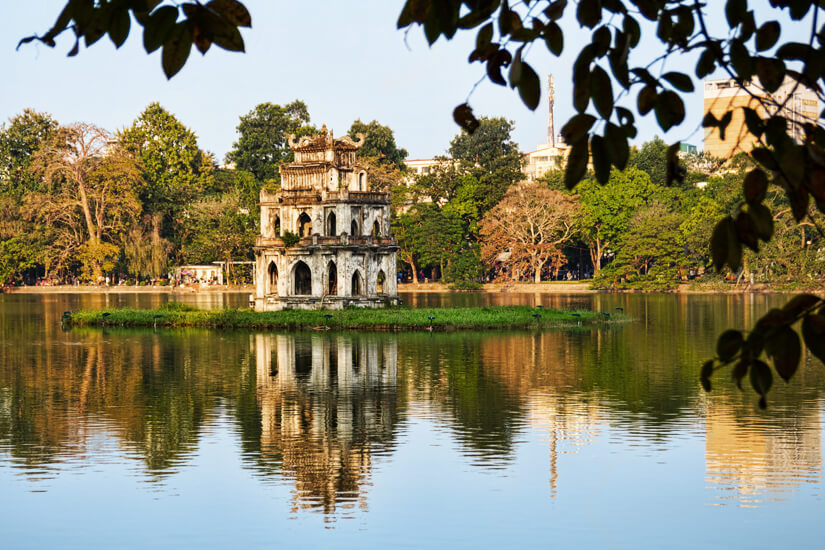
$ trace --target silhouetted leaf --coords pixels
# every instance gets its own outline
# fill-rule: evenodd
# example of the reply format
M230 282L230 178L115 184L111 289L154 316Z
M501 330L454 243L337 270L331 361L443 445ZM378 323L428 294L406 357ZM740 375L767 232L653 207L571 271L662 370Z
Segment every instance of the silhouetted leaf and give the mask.
M770 240L773 235L774 227L773 218L769 209L761 203L754 203L748 205L748 211L751 215L755 231L758 238L766 242Z
M796 317L798 316L807 310L811 309L820 304L822 300L816 296L811 294L800 294L791 299L790 301L785 304L782 309L790 315Z
M249 12L245 6L240 2L236 0L212 0L205 5L210 8L219 13L235 26L246 27L251 27L251 17Z
M604 140L608 155L612 162L619 170L623 170L626 166L629 158L629 147L626 135L622 129L613 124L608 123L605 129Z
M576 185L582 180L586 172L588 157L588 140L580 140L572 145L570 153L568 157L567 165L565 175L565 185L568 189L572 189Z
M686 92L694 92L694 86L691 78L686 74L675 72L669 72L662 75L662 78L668 81L672 86L681 91Z
M737 26L744 20L747 10L747 0L728 0L725 9L725 13L728 23L731 28L735 28Z
M550 21L544 31L543 36L548 49L552 53L557 56L561 55L564 45L564 36L563 32L557 23Z
M757 57L755 63L755 70L763 87L770 93L775 92L781 85L784 80L786 71L784 62L775 58L763 57Z
M801 356L801 346L799 337L795 331L791 328L786 326L776 331L769 335L765 342L765 350L768 356L772 359L778 374L787 382L797 370Z
M593 68L590 79L590 93L597 110L602 117L607 119L611 116L613 109L613 93L610 78L601 67L597 66Z
M750 368L750 377L751 385L758 394L764 398L772 386L773 378L770 367L767 364L760 360L754 360ZM764 406L763 400L760 400L760 407L765 408Z
M657 93L655 85L647 85L639 92L637 100L637 107L640 114L645 115L655 107L657 98Z
M763 24L756 32L756 46L758 51L768 50L775 45L779 38L781 30L780 24L776 21L770 21Z
M131 20L129 10L124 8L125 9L114 9L110 21L108 30L110 38L116 47L119 48L125 41L128 36L130 28Z
M508 66L512 59L512 57L508 50L498 50L487 62L487 73L490 80L497 84L504 86L507 84L501 73L502 66Z
M561 129L561 133L567 143L574 144L586 137L596 120L592 115L581 113L572 117Z
M579 22L583 25L589 28L595 27L601 19L601 4L600 0L579 0L576 15Z
M718 338L716 348L717 354L722 361L726 362L732 359L739 351L744 341L741 331L730 329L722 333Z
M713 375L714 363L713 359L705 362L702 366L700 373L700 381L704 390L707 392L710 392L712 387L711 385L710 378Z
M758 238L752 217L747 211L740 211L735 218L735 223L738 240L744 245L758 253Z
M657 121L662 129L666 131L673 127L682 123L685 116L685 110L684 105L680 97L674 92L667 90L659 94L655 104L655 113Z
M464 130L469 134L472 134L479 126L479 122L474 115L471 107L466 102L456 107L453 112L454 121Z
M698 78L702 79L711 74L715 70L716 60L714 52L709 48L703 51L696 66L695 73Z
M732 370L732 377L735 382L737 386L740 390L742 389L741 385L741 381L748 372L749 362L743 358L742 360L738 361Z
M153 52L166 42L175 27L178 16L178 9L171 6L162 6L152 13L144 26L144 33L143 37L144 47L148 54Z
M818 358L821 362L825 363L825 316L818 314L804 316L802 324L802 334L806 345L813 355Z
M596 180L602 184L607 183L610 173L611 161L603 137L595 134L591 136L590 147L592 159Z
M540 97L540 84L539 77L529 64L522 62L522 74L518 84L519 93L522 100L529 109L534 110L538 107Z
M187 23L182 22L177 24L169 37L163 45L162 58L162 67L168 79L175 75L184 65L189 55L193 40L192 32Z
M731 40L730 49L730 55L731 63L739 77L744 80L749 79L754 73L754 62L747 49L741 40Z
M743 185L744 197L747 203L752 204L757 204L762 202L765 198L768 184L767 177L763 170L757 168L750 171L745 177Z

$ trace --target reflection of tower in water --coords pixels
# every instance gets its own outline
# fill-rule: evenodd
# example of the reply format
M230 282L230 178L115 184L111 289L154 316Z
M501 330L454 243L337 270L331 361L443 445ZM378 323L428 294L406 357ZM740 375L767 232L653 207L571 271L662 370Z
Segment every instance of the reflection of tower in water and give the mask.
M279 462L284 477L295 482L293 509L321 509L326 514L358 507L364 510L367 504L362 488L367 482L373 456L389 451L396 419L397 341L393 338L375 336L359 337L323 334L319 335L254 335L257 370L257 393L261 415L260 458L263 463Z

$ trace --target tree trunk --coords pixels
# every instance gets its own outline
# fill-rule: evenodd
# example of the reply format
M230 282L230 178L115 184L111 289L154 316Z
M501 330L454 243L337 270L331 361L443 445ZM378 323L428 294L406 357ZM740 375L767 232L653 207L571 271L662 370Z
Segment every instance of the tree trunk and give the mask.
M160 273L163 267L164 260L162 252L162 246L160 234L163 216L161 213L154 213L151 218L152 225L151 240L151 256L152 254L151 265L152 277L156 278L160 276Z

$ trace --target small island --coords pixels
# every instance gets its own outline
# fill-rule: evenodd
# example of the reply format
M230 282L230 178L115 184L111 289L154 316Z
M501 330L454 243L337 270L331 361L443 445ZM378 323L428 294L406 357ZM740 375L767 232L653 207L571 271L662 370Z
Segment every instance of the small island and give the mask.
M273 312L258 312L247 309L201 310L179 303L171 303L154 310L134 309L116 309L109 311L83 311L64 314L63 321L64 326L199 328L274 330L353 330L394 332L409 331L512 330L567 328L602 325L629 320L622 312L571 311L522 306L447 308L414 308L401 306L378 309L308 310L285 310Z

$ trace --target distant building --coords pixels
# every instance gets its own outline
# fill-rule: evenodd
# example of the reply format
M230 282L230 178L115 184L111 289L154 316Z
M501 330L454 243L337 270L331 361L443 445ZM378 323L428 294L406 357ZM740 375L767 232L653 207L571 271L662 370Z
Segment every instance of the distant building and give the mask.
M751 107L764 119L778 112L791 121L788 128L789 135L798 143L804 136L802 126L807 123L817 123L819 116L819 103L816 93L788 77L776 92L769 94L755 78L743 87L733 79L713 80L704 82L704 112L713 114L719 120L727 111L732 111L731 121L726 130L725 140L722 140L718 130L714 128L705 129L704 148L705 153L718 158L728 158L740 152L749 152L754 146L756 138L747 131L742 107Z
M202 283L207 283L223 285L223 268L219 265L183 265L175 268L174 273L174 278L184 284L197 282Z
M547 140L546 144L539 144L535 150L524 155L526 162L522 170L528 181L534 181L550 171L564 168L569 149L561 137L556 135L554 120L554 85L552 75L548 75L548 117Z
M289 145L295 155L294 163L280 165L281 187L276 193L261 189L261 232L255 246L256 310L339 308L346 306L377 307L397 301L396 244L390 232L390 194L369 191L367 168L357 162L356 151L363 145L364 135L360 133L358 143L348 137L334 138L324 127L321 134L296 141L294 135L289 136Z

